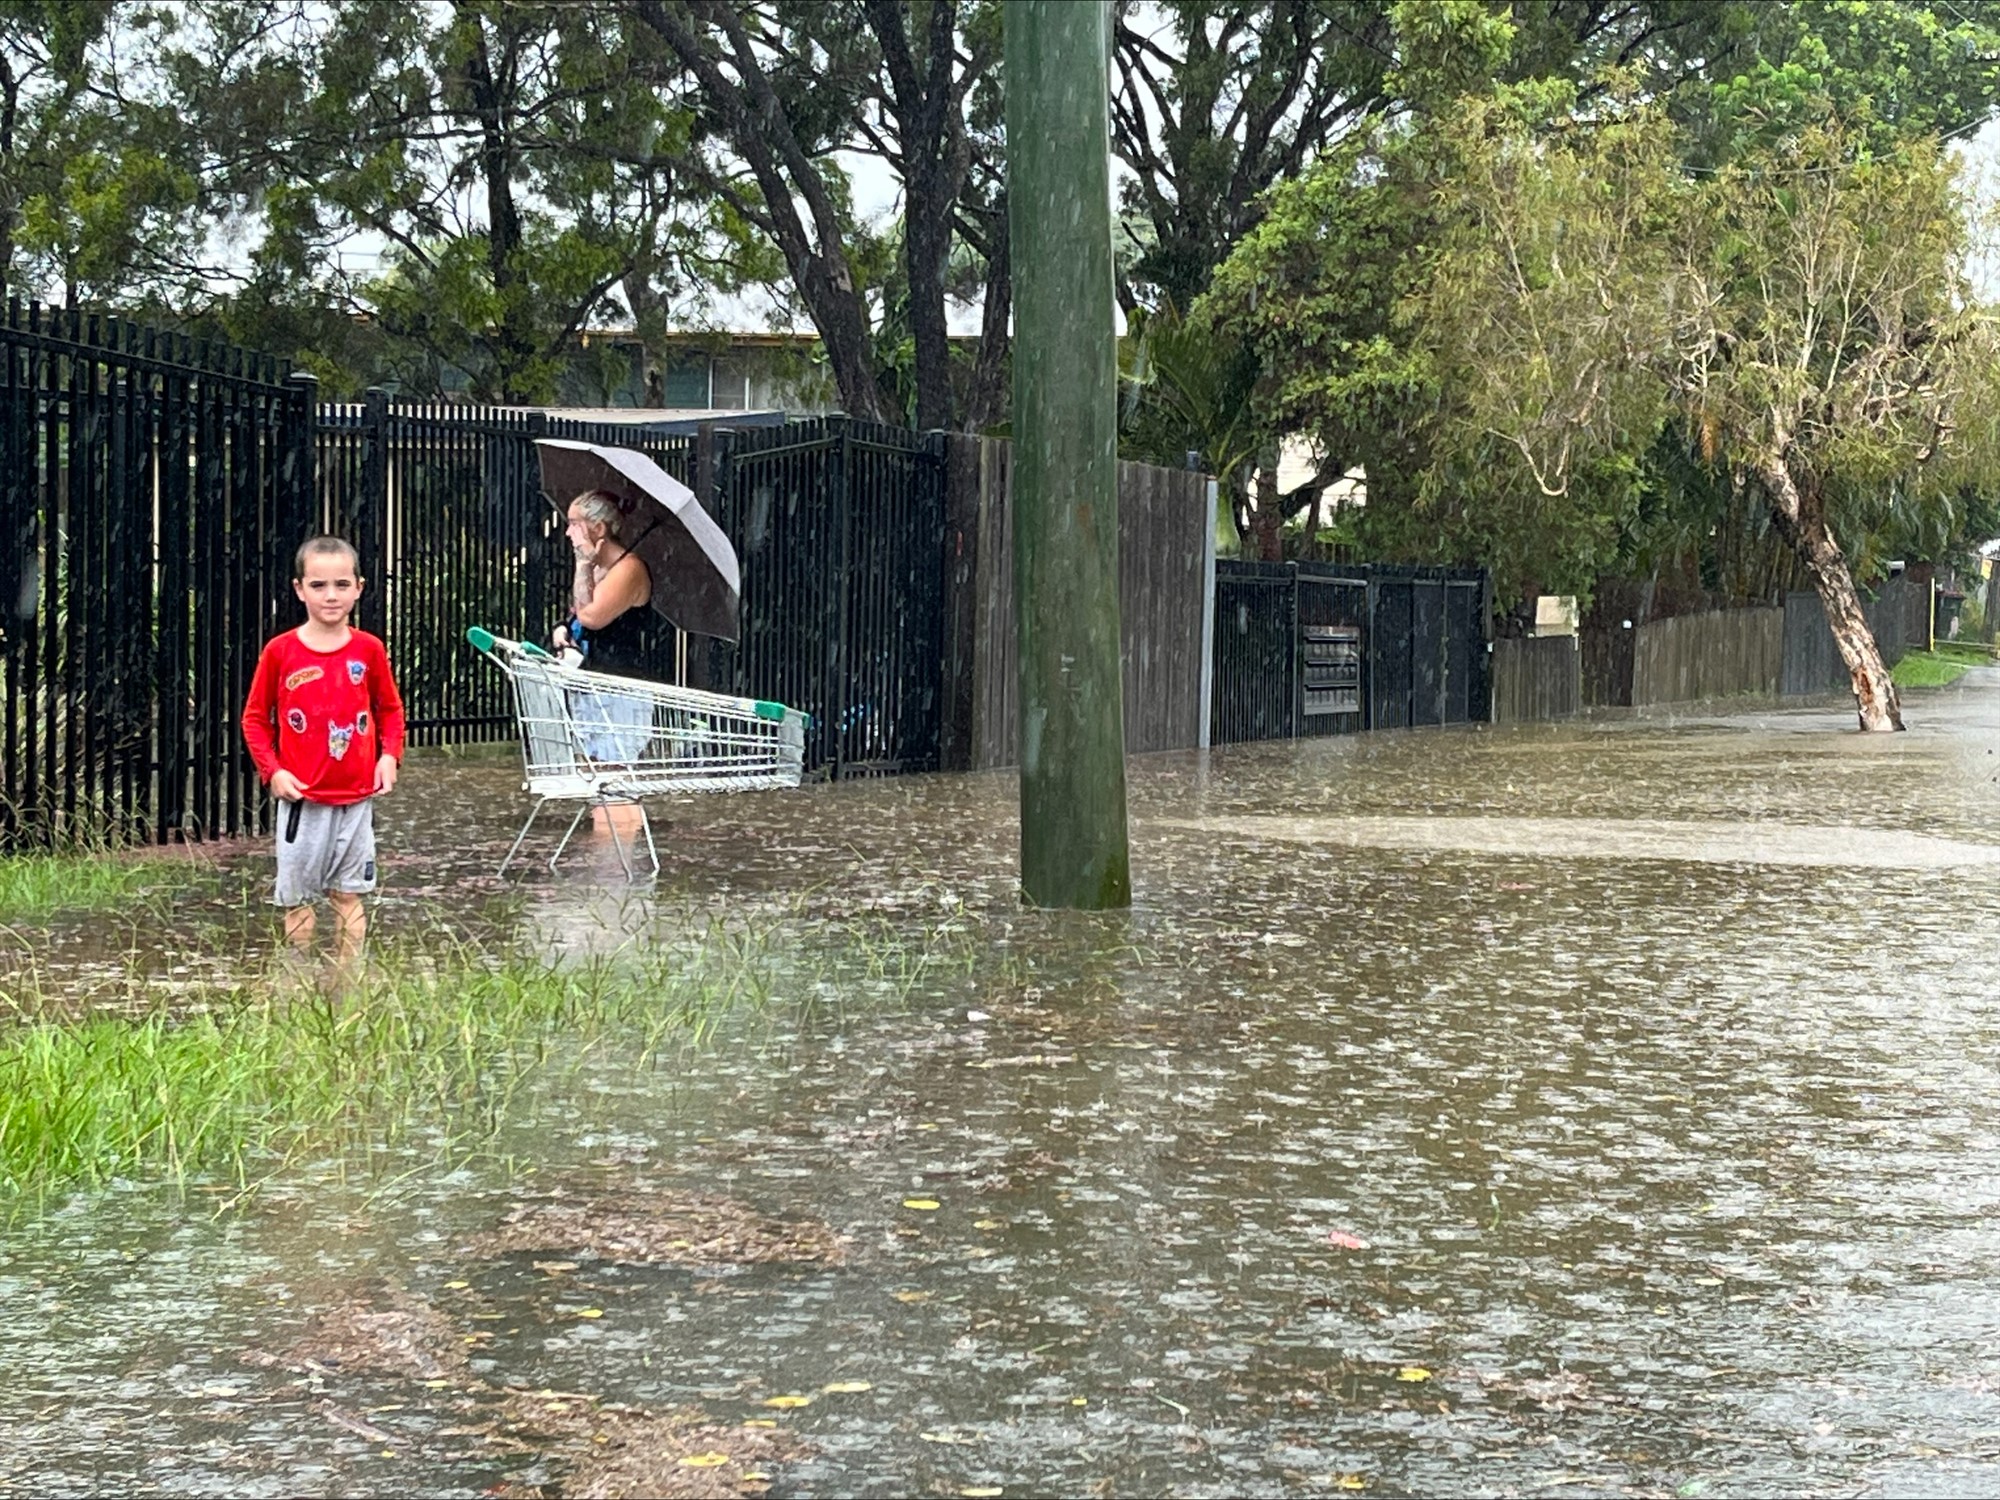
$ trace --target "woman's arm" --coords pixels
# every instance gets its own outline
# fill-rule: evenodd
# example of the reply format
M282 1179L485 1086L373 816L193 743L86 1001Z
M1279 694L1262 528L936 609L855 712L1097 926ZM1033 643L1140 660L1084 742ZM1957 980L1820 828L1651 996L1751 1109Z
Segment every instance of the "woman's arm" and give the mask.
M579 556L576 560L572 591L573 608L580 611L591 601L594 590L593 563L587 556Z
M579 603L575 616L587 630L603 629L628 610L649 601L651 593L650 579L644 564L636 555L628 553L617 561L595 585L587 599Z

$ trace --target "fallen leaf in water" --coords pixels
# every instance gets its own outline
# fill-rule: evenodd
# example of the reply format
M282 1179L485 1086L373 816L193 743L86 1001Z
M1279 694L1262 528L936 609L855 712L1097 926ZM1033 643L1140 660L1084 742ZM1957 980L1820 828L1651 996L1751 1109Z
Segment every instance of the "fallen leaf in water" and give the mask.
M577 1269L578 1263L566 1261L532 1261L531 1265L533 1269L552 1275L560 1274Z
M741 1424L746 1428L765 1429L775 1429L778 1425L773 1419L748 1419Z
M990 1231L1005 1227L1005 1221L993 1219L983 1219L974 1222L974 1228L984 1231Z
M1361 1238L1345 1231L1336 1229L1329 1232L1328 1241L1336 1247L1351 1250L1362 1250L1367 1248L1367 1242Z
M968 1500L991 1500L1004 1494L1003 1488L998 1486L968 1486L961 1488L958 1494Z
M938 1200L921 1198L909 1198L902 1201L902 1206L908 1209L925 1212L938 1210L941 1206Z
M601 1318L604 1314L602 1309L590 1307L577 1310L575 1316L586 1319L592 1319Z
M821 1387L822 1392L828 1394L847 1394L867 1392L873 1389L872 1382L860 1380L827 1383Z
M706 1468L720 1466L729 1462L730 1457L727 1453L715 1451L683 1455L678 1461L680 1465L693 1468Z
M1343 1474L1335 1477L1334 1482L1336 1487L1345 1490L1358 1491L1366 1488L1366 1481L1360 1474Z
M443 1284L444 1288L454 1290L467 1288L470 1284L464 1280L452 1280Z
M900 1290L892 1294L895 1300L905 1303L917 1303L930 1300L933 1295L930 1291Z
M786 1394L768 1398L761 1403L768 1408L783 1409L795 1409L810 1405L814 1398L808 1395L794 1394Z
M1403 1367L1398 1371L1397 1380L1404 1382L1416 1383L1427 1381L1432 1378L1432 1372L1422 1367Z

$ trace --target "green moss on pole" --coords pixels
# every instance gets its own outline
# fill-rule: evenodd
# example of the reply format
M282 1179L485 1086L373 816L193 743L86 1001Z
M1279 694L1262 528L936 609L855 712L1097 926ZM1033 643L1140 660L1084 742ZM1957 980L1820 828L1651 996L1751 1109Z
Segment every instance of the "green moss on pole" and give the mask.
M1004 9L1011 258L1014 275L1013 410L1013 515L1020 682L1022 891L1033 905L1090 909L1124 907L1131 902L1124 769L1117 551L1116 372L1109 168L1108 80L1110 5L1104 0L1015 0Z

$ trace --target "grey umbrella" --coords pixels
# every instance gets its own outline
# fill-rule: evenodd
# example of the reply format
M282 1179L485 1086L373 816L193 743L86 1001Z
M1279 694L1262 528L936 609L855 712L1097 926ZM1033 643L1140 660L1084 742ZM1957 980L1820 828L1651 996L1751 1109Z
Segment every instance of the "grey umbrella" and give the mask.
M630 502L632 509L621 528L621 539L647 564L652 584L651 604L658 613L690 633L736 641L739 633L740 573L734 548L687 487L663 471L649 456L634 450L559 439L537 439L544 493L560 512L587 490L604 490Z

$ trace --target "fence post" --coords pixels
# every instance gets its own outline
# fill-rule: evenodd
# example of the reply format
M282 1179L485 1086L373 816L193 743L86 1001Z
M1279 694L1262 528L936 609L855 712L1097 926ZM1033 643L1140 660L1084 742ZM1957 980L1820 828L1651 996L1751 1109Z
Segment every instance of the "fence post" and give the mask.
M692 444L690 486L698 504L713 520L720 517L719 474L716 425L711 420L697 423ZM698 690L712 690L718 675L713 664L717 645L708 638L690 634L685 637L684 685Z
M389 393L381 387L369 387L364 395L363 444L360 493L355 497L353 513L347 518L350 541L360 555L363 575L373 584L378 609L386 602L383 592L388 586L386 548L389 477Z
M1203 536L1203 593L1200 642L1199 689L1200 720L1197 745L1202 750L1211 749L1214 682L1214 642L1217 586L1216 573L1216 537L1219 481L1210 477L1205 484L1205 522ZM1190 453L1190 461L1198 460L1198 455Z
M281 453L273 523L268 531L265 563L264 638L277 634L282 619L290 617L287 603L292 551L311 536L328 528L317 501L317 377L306 371L292 371L287 378L287 394L281 434Z
M852 511L849 476L849 421L844 414L832 414L825 421L831 440L826 481L829 497L828 513L832 529L831 544L823 549L828 613L825 650L825 683L828 744L827 763L829 780L840 779L848 702L846 665L849 585L848 568L849 534Z
M978 699L976 631L979 599L980 458L981 439L967 434L939 434L943 447L943 649L941 653L939 752L941 771L972 770L975 752L973 741L975 706Z

